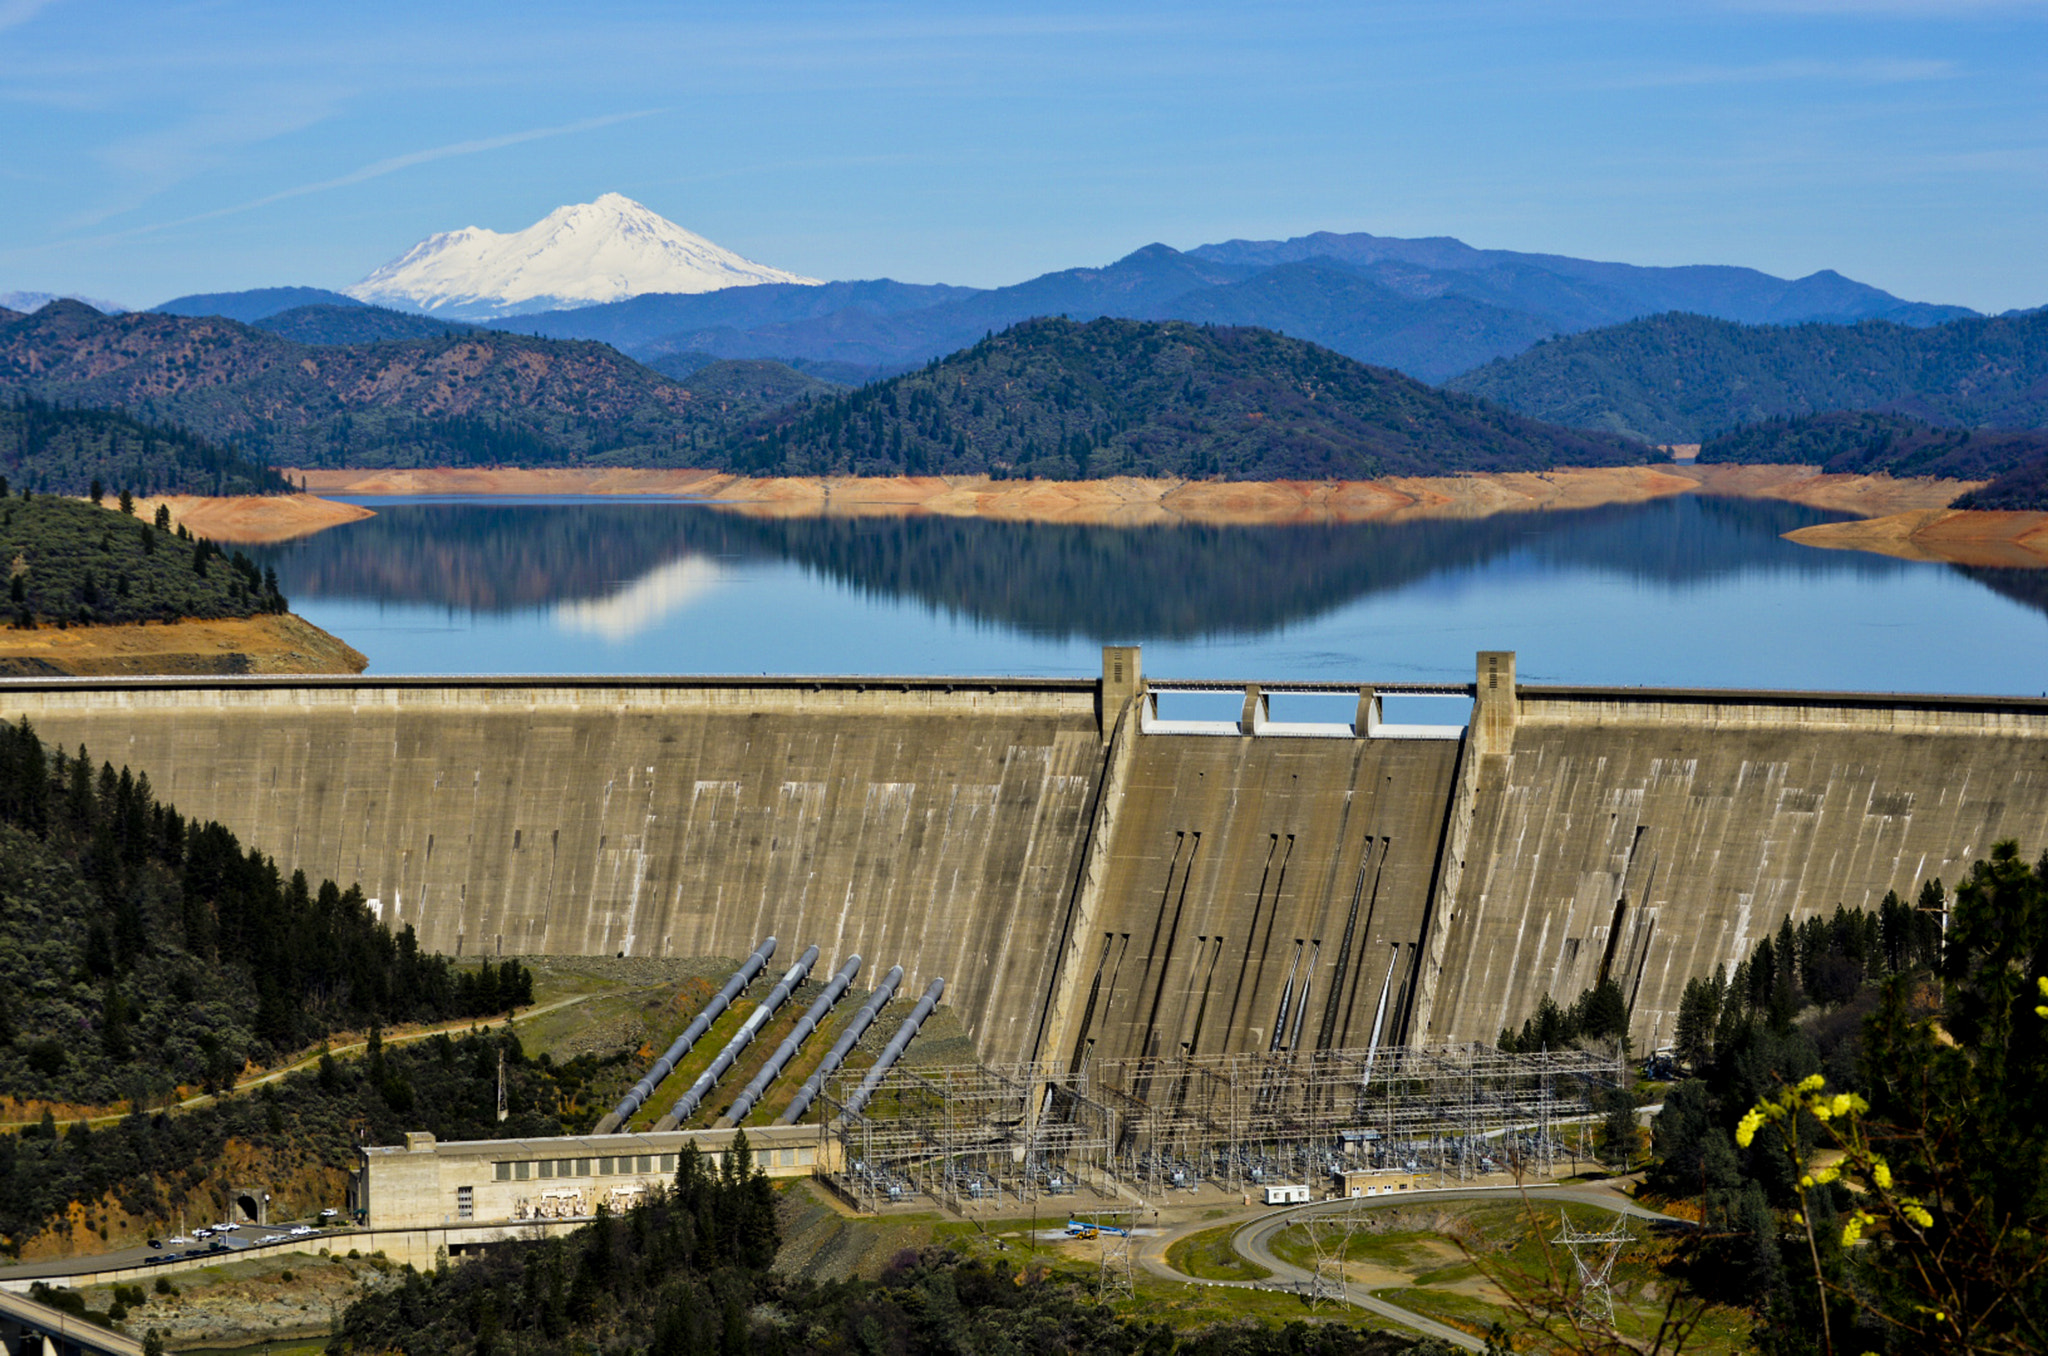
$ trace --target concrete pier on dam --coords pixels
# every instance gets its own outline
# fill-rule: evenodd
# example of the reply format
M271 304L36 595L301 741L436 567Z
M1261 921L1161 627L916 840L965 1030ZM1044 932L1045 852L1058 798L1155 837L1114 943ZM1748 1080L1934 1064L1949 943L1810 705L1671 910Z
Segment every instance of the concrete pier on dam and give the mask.
M1512 652L1481 653L1474 682L1428 689L1471 698L1470 722L1445 728L1389 725L1380 714L1397 685L1306 685L1357 703L1348 723L1292 724L1272 718L1274 698L1305 686L1147 681L1136 648L1110 647L1100 680L802 678L28 679L0 682L0 713L32 722L45 739L148 774L158 795L188 815L217 819L286 868L360 884L384 921L449 954L745 955L764 934L820 946L825 967L855 952L903 965L906 994L938 977L986 1063L1104 1060L1491 1040L1551 995L1566 1003L1605 973L1622 984L1639 1048L1669 1042L1685 980L1739 960L1778 924L1956 879L1999 838L2018 838L2029 855L2048 843L2048 701L1998 698L1574 688L1518 684ZM1160 701L1187 687L1229 692L1237 720L1172 720Z

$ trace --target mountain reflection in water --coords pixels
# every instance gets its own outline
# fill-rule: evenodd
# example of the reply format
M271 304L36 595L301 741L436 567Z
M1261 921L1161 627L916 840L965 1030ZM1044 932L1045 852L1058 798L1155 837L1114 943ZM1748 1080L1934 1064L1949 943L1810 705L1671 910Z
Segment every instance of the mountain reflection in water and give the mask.
M293 599L419 604L484 614L547 609L561 629L612 638L628 637L687 607L740 564L787 562L875 597L919 602L976 621L1050 639L1163 640L1264 634L1329 612L1355 600L1484 566L1523 574L1590 569L1672 589L1751 572L1881 579L1918 566L1860 553L1812 550L1779 539L1785 531L1841 517L1787 503L1683 496L1646 503L1463 520L1241 527L1196 526L1112 527L915 517L765 519L677 501L365 501L377 516L260 553ZM2048 611L2042 591L1986 579L1989 586Z

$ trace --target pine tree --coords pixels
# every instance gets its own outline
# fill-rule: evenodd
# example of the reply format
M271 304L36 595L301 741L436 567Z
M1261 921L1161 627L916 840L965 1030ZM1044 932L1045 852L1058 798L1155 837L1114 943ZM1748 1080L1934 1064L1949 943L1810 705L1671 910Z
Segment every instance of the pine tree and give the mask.
M1720 994L1713 981L1696 978L1688 981L1682 997L1676 1024L1675 1043L1677 1059L1688 1069L1697 1070L1705 1066L1712 1056L1714 1030L1719 1020Z

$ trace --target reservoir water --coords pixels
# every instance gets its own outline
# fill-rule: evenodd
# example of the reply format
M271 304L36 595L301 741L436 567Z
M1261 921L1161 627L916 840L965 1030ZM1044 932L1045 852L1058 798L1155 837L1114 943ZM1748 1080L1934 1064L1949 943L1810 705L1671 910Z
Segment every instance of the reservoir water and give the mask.
M358 499L378 516L256 554L277 569L295 611L364 651L372 673L801 673L1095 675L1104 642L1144 644L1146 672L1159 676L1334 681L1469 680L1477 649L1517 649L1522 679L1532 682L2029 694L2048 692L2048 572L1967 568L1800 547L1780 534L1837 516L1783 503L1684 496L1635 505L1452 521L1273 527L1096 527L922 517L759 518L705 505L658 499Z

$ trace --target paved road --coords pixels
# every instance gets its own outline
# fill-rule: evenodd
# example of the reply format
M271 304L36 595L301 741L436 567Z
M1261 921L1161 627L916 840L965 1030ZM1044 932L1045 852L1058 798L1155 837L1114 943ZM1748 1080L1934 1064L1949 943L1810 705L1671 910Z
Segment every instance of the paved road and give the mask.
M143 1347L131 1338L94 1325L23 1296L0 1292L0 1317L26 1328L26 1335L18 1345L23 1350L75 1349L90 1356L142 1356ZM39 1344L33 1340L33 1334L43 1334L45 1340Z
M207 1240L157 1249L140 1246L104 1253L20 1264L0 1270L0 1281L48 1279L127 1268L167 1259L174 1252L189 1258L201 1255L218 1262L240 1260L252 1250L288 1250L292 1245L316 1249L323 1237L323 1232L291 1238L282 1227L245 1225L224 1237L228 1250L217 1253L207 1252Z
M1190 1283L1307 1292L1314 1275L1279 1258L1271 1252L1271 1240L1284 1229L1306 1219L1372 1208L1472 1199L1495 1199L1526 1190L1532 1201L1547 1204L1554 1201L1590 1205L1634 1218L1670 1222L1672 1218L1646 1208L1611 1190L1594 1187L1560 1187L1533 1185L1526 1188L1460 1188L1426 1191L1420 1194L1344 1199L1279 1210L1253 1210L1240 1217L1246 1221L1231 1237L1233 1249L1241 1256L1273 1272L1273 1279L1265 1281L1201 1281L1172 1269L1164 1260L1166 1248L1177 1239L1218 1226L1212 1221L1196 1222L1149 1242L1140 1255L1140 1262L1153 1274ZM1473 1351L1484 1351L1484 1343L1462 1331L1378 1297L1369 1287L1346 1282L1346 1298L1350 1303L1427 1335Z

